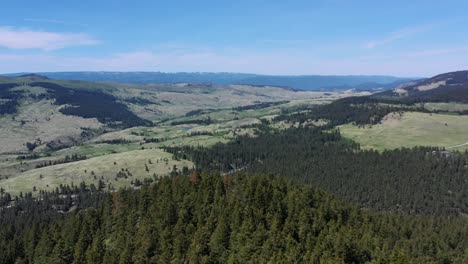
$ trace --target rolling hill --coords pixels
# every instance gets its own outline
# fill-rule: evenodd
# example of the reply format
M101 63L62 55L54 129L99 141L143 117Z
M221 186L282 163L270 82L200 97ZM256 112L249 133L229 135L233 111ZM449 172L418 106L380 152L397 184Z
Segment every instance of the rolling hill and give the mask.
M405 85L401 85L400 87L374 95L374 97L380 97L397 98L401 101L406 103L427 102L455 102L468 103L468 71L463 71L451 72L438 75L430 78Z

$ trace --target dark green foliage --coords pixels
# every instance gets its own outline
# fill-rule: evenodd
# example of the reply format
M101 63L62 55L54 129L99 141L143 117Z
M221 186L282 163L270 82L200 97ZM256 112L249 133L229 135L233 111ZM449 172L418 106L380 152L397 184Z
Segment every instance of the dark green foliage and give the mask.
M166 140L165 138L144 138L144 143L157 143L162 142Z
M133 142L131 140L121 139L122 138L118 139L106 140L99 141L99 143L110 144L128 144Z
M173 121L172 120L171 125L175 126L176 125L193 124L199 124L208 125L214 122L212 120L209 116L207 118L201 119L193 119L189 120Z
M62 105L71 105L60 110L63 114L79 116L85 118L97 118L102 123L118 127L126 127L150 125L150 121L144 120L134 114L123 104L117 102L116 98L111 95L97 91L92 91L76 90L64 87L54 83L48 82L32 82L30 86L39 86L48 89L55 100L55 104Z
M289 101L281 101L277 102L265 102L259 103L261 102L251 105L241 106L233 108L233 110L240 111L250 110L261 109L273 106L289 103Z
M347 98L339 99L329 104L317 106L318 107L309 108L307 112L297 113L290 115L286 113L275 118L275 120L280 121L298 122L303 123L309 120L315 120L324 119L329 121L327 127L332 127L343 124L352 123L359 125L370 125L380 123L383 117L392 112L404 111L407 108L389 105L384 105L381 103L389 103L390 101L381 99L377 99L369 97L349 97ZM428 112L422 108L415 108L414 111ZM392 100L391 103L395 103Z
M41 168L54 165L68 163L76 161L84 160L87 158L86 155L84 155L72 154L71 156L67 155L66 155L64 159L60 159L52 161L53 160L49 160L48 162L41 163L36 165L36 168Z
M325 132L317 128L298 128L276 133L266 132L255 138L242 136L227 144L217 144L210 148L196 147L169 147L165 149L175 154L175 158L188 158L194 161L199 170L222 171L232 173L239 171L274 174L288 177L323 188L344 200L353 202L362 207L384 210L431 214L449 214L468 213L468 191L466 159L462 154L454 154L447 157L440 155L437 149L429 148L400 149L379 153L375 151L360 151L358 145L342 138L338 131L332 132Z
M11 114L16 112L17 106L17 102L12 100L6 102L0 103L0 114Z
M214 133L209 131L194 131L196 132L191 132L187 135L190 137L201 136L205 135L212 136L214 135Z
M197 110L193 110L186 113L185 116L188 117L204 114L209 113L215 111L215 109L195 109Z
M407 103L430 102L453 102L468 103L468 85L464 85L460 86L446 86L431 90L422 92L419 92L412 95L410 97L401 99L402 102Z
M438 75L404 88L408 93L408 95L402 97L392 91L386 91L373 95L374 98L380 98L389 99L407 104L412 104L422 102L453 102L468 103L468 71L459 71L457 72L452 72ZM417 87L423 85L428 85L438 83L441 85L434 89L420 91Z
M0 83L0 98L5 99L12 99L16 98L16 93L9 90L12 88L19 86L19 84L15 83Z
M35 143L28 142L27 141L26 146L29 151L33 151L37 146L37 144Z
M19 84L15 83L0 83L0 99L8 100L6 101L0 102L0 115L5 114L11 114L16 112L18 103L17 100L21 97L21 93L17 92L10 91L10 89L19 86Z
M30 155L21 155L17 156L16 160L32 160L37 159L41 157L39 154L35 153L34 153Z
M163 178L151 186L145 185L139 190L125 190L105 195L80 189L82 200L73 202L81 208L86 204L90 208L67 213L58 213L50 208L51 199L34 202L28 198L18 206L0 211L0 263L96 263L361 263L467 263L468 227L466 218L453 218L413 217L366 212L344 204L328 195L309 186L292 184L283 178L259 176L223 176L194 175L190 177Z
M413 104L425 102L451 102L468 103L468 84L461 85L457 85L451 86L449 85L440 87L435 89L424 91L413 90L409 89L409 95L407 96L401 97L393 93L393 91L387 91L373 95L372 98L387 100L391 100L395 103L409 104Z

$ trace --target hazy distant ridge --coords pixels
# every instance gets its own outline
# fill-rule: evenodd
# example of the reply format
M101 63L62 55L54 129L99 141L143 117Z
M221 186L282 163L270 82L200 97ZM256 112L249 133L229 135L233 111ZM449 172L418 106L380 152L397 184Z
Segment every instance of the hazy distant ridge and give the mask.
M175 73L153 72L43 72L38 74L42 75L55 79L68 79L91 81L120 82L131 83L159 83L163 84L180 83L209 83L219 85L239 84L262 85L280 86L304 90L342 90L366 86L365 90L374 90L380 88L386 88L389 84L411 80L415 78L404 78L392 76L375 76L355 75L345 76L299 75L295 76L265 75L238 73L189 73L185 72ZM13 74L8 74L8 76L18 76L26 73L15 73Z

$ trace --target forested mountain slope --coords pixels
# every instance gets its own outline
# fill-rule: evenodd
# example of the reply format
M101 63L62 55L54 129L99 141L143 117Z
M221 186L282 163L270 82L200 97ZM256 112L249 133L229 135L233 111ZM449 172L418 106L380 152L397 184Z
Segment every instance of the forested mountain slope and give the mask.
M468 226L463 218L447 219L428 217L413 217L367 212L345 204L310 186L293 184L283 178L259 176L227 176L194 174L190 177L163 178L150 186L144 186L139 190L126 190L104 195L95 191L91 193L81 186L78 201L89 208L76 210L66 213L58 213L51 208L61 200L52 193L37 202L26 200L16 206L0 210L0 263L266 263L466 263L468 259Z
M416 81L408 85L399 87L392 90L381 92L365 96L341 98L327 105L306 107L296 112L286 112L275 119L291 122L296 122L303 123L309 120L317 120L322 119L327 120L329 127L350 123L360 126L379 124L385 116L391 113L402 113L406 111L412 111L428 113L448 112L454 114L467 114L468 112L465 104L468 103L468 71L459 71L438 75L432 78L420 81ZM437 105L430 107L425 106L428 103L443 103L458 104L453 107L448 106L446 109Z
M403 86L387 91L375 94L374 97L379 98L395 98L404 103L433 102L455 102L468 103L468 71L458 71L456 72L452 72L441 74L407 86Z

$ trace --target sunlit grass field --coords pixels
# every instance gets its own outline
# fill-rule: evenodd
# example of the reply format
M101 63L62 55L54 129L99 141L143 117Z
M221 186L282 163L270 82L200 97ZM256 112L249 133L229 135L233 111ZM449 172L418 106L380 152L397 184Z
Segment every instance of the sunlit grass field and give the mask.
M346 137L356 141L361 144L362 148L379 150L392 149L403 147L428 146L443 147L449 147L459 145L468 141L468 116L464 116L444 114L434 114L415 112L406 112L401 116L395 113L388 115L381 124L361 128L352 124L348 124L339 126L341 133ZM468 149L468 145L456 148L452 149L461 150Z

